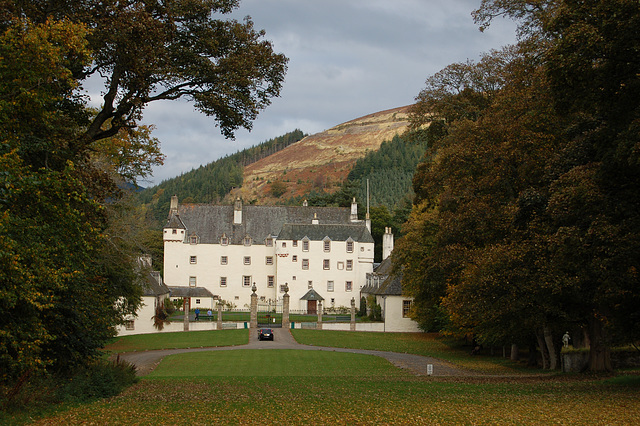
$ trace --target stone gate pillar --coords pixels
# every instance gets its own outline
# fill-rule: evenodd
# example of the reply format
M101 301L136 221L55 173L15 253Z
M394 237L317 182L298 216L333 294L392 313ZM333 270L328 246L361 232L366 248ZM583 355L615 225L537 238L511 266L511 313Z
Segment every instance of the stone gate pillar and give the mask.
M216 327L218 330L222 329L222 305L218 300L217 307L217 322Z
M356 329L355 316L355 299L356 298L352 297L351 302L350 315L351 313L350 324L350 329L351 331L355 331Z
M250 306L250 328L257 328L257 301L258 297L256 293L257 288L256 287L255 282L252 287L252 290Z
M318 311L317 312L318 317L317 322L316 329L322 329L323 325L322 321L323 313L322 301L320 300L319 299L317 306Z
M183 330L185 331L189 331L189 324L190 304L190 299L191 298L187 297L183 299L184 320L184 325Z
M285 288L284 289L285 293L283 296L283 302L282 323L282 327L285 328L290 328L289 312L290 296L288 295L289 287L288 289L288 284L285 284Z

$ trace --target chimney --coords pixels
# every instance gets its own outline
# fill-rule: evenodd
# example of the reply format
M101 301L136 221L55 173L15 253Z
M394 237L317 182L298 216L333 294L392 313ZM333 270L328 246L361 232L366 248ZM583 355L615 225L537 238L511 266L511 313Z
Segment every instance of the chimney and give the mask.
M391 227L385 227L385 231L382 242L383 246L382 248L383 252L382 256L383 260L389 257L394 247L394 236Z
M303 202L302 206L305 207L309 206L308 205L308 201L305 199Z
M178 199L177 195L173 195L171 198L170 205L170 213L176 213L177 215L178 207Z
M312 220L312 224L319 224L319 221L317 217L317 213L314 213L314 218Z
M358 220L358 216L356 199L354 196L351 206L351 211L350 220L351 222L355 222Z
M234 206L234 219L233 224L235 225L242 224L242 202L239 197L237 197Z

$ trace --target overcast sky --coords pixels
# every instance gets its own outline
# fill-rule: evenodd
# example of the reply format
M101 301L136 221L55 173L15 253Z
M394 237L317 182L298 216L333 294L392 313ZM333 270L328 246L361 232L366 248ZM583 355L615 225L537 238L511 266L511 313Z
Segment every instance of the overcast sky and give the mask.
M508 21L496 22L483 34L473 23L471 12L479 6L481 0L242 0L240 7L234 14L238 19L250 15L257 29L266 30L266 39L272 41L276 52L283 53L289 58L288 70L281 96L259 115L251 132L238 130L235 141L223 139L213 120L196 111L190 104L179 102L154 102L146 108L143 122L157 126L153 135L161 141L162 150L166 156L165 165L154 170L154 175L149 182L139 182L144 186L151 186L227 155L298 128L311 135L353 119L375 112L411 104L424 85L425 79L452 63L478 59L481 53L513 43L515 39L514 23Z

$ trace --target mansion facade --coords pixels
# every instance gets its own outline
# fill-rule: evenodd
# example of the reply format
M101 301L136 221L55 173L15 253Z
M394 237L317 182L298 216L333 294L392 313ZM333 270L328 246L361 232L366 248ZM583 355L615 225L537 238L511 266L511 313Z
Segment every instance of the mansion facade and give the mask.
M350 208L298 206L265 206L243 205L239 198L233 206L187 204L179 205L177 197L173 195L167 225L163 228L164 251L164 282L169 286L207 289L213 296L212 300L198 299L192 300L191 308L213 308L213 300L222 300L241 309L249 306L254 284L260 304L277 307L281 302L287 286L292 310L314 311L316 302L308 297L310 291L319 296L325 308L350 307L352 297L359 303L360 289L365 285L367 274L373 273L374 257L374 241L371 235L369 220L358 220L355 199Z

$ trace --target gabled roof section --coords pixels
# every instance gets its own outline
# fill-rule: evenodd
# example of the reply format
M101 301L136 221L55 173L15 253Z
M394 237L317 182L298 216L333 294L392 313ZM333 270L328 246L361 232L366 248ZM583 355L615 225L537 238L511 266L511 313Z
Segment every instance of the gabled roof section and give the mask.
M169 219L167 225L166 223L165 228L183 229L187 229L187 228L182 220L178 214L173 214Z
M380 286L378 290L373 293L379 295L390 295L399 296L403 295L401 282L402 276L400 275L392 275L387 278Z
M350 238L354 241L365 243L373 243L374 241L367 227L363 224L310 224L288 223L283 225L282 230L278 236L278 240L301 240L306 237L310 240L315 241L322 241L327 237L332 241L346 241Z
M226 234L230 244L242 244L243 239L247 234L252 238L254 244L264 244L267 235L279 235L285 223L303 223L310 224L316 212L320 223L333 224L350 224L350 208L332 207L258 206L248 205L242 205L242 223L234 225L234 206L187 204L181 204L178 208L178 214L171 217L169 223L175 216L188 229L196 233L200 238L200 243L207 244L219 244L221 235Z
M213 298L214 296L210 291L205 288L201 287L188 287L171 286L169 289L171 293L171 297L199 297L203 298L208 297Z
M143 285L143 296L150 297L156 297L164 295L168 295L170 292L169 288L163 282L160 272L156 271L151 271L146 275L146 279Z
M312 288L303 296L299 299L302 300L312 300L321 301L325 299L320 295Z
M388 257L382 261L378 266L374 268L374 272L377 274L382 275L387 275L391 273L392 267L391 257Z

